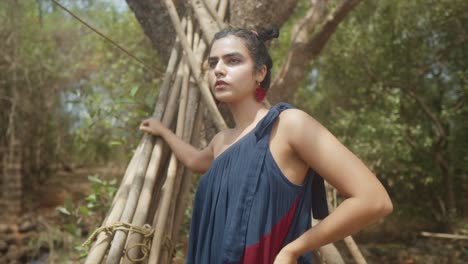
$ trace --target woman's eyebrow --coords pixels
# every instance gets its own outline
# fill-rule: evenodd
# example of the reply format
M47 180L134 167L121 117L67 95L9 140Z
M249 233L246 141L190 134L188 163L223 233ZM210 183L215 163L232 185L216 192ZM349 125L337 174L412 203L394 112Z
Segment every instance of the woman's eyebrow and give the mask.
M223 58L229 57L233 57L237 56L242 57L244 56L240 53L238 52L232 52L234 53L230 53L223 55Z
M236 56L243 57L243 56L241 53L237 52L233 52L231 53L225 54L221 57L225 58L228 57L232 57ZM218 57L214 56L211 57L210 58L209 56L208 61L212 61L218 59Z

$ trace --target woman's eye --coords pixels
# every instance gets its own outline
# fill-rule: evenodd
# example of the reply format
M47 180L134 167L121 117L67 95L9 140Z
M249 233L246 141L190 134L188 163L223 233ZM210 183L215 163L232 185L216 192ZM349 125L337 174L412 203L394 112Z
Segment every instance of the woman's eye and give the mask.
M240 62L240 59L235 58L231 58L231 60L230 58L228 62L231 64L236 64Z
M216 67L217 61L210 61L209 63L209 67L210 69L214 69Z

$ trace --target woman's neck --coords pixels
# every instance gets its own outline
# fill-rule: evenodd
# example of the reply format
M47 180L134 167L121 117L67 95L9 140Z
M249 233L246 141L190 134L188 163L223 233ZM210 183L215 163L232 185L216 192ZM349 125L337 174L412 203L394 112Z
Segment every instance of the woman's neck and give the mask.
M227 105L229 108L236 124L234 130L242 130L255 122L255 123L262 118L267 111L267 109L264 104L256 101L251 101L245 100L245 101L233 103L228 103Z

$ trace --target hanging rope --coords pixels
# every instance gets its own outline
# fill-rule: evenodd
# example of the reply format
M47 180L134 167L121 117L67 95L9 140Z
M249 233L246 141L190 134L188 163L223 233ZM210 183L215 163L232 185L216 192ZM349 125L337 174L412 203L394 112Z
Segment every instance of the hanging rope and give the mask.
M162 71L150 66L149 66L130 52L108 37L90 25L76 15L71 11L61 4L55 0L51 0L52 2L61 8L70 15L81 23L113 45L141 64L144 68L150 72L155 72L160 74L164 74Z
M113 224L105 226L101 226L94 231L82 245L82 247L86 247L96 238L98 234L104 231L109 235L107 236L112 236L115 231L119 230L124 231L128 231L141 234L143 237L142 243L137 243L131 247L126 250L125 254L128 259L132 262L136 263L145 260L149 255L151 244L152 238L154 234L154 230L151 226L147 224L142 227L133 225L129 223L118 222ZM139 258L131 258L128 253L133 249L138 247L143 255L143 256Z

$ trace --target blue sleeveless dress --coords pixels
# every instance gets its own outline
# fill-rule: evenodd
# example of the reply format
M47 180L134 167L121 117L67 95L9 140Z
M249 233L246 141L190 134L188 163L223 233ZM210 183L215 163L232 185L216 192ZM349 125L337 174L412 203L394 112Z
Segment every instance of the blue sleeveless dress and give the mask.
M272 125L282 111L293 107L289 104L281 103L272 107L255 128L227 149L214 160L209 170L201 177L194 201L186 264L198 264L239 263L250 264L273 263L274 259L283 246L294 240L311 227L311 212L314 218L321 219L328 215L323 179L311 169L302 185L293 184L284 175L273 158L269 146L269 141ZM298 263L311 263L311 252L303 255L298 259Z

